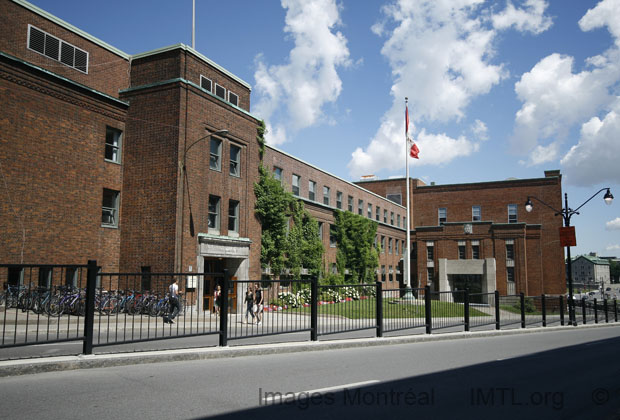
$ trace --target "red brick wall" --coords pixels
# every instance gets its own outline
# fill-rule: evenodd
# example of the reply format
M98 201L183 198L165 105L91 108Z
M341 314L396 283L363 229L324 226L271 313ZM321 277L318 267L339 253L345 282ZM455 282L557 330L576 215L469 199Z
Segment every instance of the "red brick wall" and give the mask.
M127 88L129 84L128 60L57 24L9 0L0 0L0 51L21 59L59 75L114 97L119 97L119 90ZM88 66L88 75L27 48L28 30L29 24L89 53Z

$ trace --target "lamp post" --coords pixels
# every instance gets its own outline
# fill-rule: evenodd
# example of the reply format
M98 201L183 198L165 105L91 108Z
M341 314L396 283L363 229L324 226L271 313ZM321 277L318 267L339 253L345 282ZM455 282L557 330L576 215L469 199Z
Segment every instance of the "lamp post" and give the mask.
M531 212L533 209L531 198L539 202L554 211L556 216L561 215L564 221L564 227L569 227L571 218L574 214L579 214L578 210L600 193L606 190L604 197L604 200L607 205L611 205L614 197L611 193L609 188L603 188L598 191L573 211L568 205L567 193L564 194L565 202L564 209L558 210L534 196L529 196L525 204L525 208L527 212ZM570 249L570 245L566 244L566 251L568 263L567 270L569 288L569 324L576 326L574 306L572 273L572 269Z
M184 205L185 185L187 181L186 166L186 160L188 152L191 148L200 142L210 138L215 135L226 135L229 131L226 129L222 129L210 133L196 140L187 147L184 148L182 160L179 162L181 189L180 187L181 193L181 225L179 235L181 236L176 240L182 242L179 244L180 254L178 264L179 272L183 271L182 267L183 255L183 237L184 215ZM188 200L190 208L190 231L193 237L193 218L191 208L191 200ZM189 184L188 186L188 195L189 193Z

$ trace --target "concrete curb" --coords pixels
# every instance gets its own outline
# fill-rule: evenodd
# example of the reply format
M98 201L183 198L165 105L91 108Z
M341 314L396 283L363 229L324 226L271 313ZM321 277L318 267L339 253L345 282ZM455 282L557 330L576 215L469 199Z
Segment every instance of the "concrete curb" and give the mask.
M302 352L404 344L464 339L483 338L505 335L514 335L563 331L570 331L571 327L563 326L518 329L447 333L430 335L424 334L394 337L347 339L330 341L302 342L249 345L234 347L216 347L106 354L92 355L60 356L32 359L0 361L0 377L14 376L56 371L99 368L155 363L213 359ZM582 325L573 328L578 329L620 327L619 323Z

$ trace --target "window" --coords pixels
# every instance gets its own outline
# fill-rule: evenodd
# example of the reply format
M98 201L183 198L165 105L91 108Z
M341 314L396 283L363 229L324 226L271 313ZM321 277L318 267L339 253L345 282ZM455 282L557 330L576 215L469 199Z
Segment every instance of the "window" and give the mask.
M230 175L237 177L240 177L241 157L241 148L235 145L230 144Z
M432 267L428 267L427 270L427 283L430 287L433 283L434 277L434 268Z
M512 240L506 240L506 259L509 260L514 260L514 241Z
M392 225L393 227L394 223L394 212L390 212L390 225Z
M78 287L78 271L77 267L67 267L65 271L65 286L76 288Z
M298 196L300 195L300 183L301 179L299 175L293 174L292 177L292 191L293 195Z
M282 168L276 167L274 166L273 170L274 178L280 182L280 185L282 182L282 178L283 172Z
M387 223L387 217L388 211L386 210L384 210L383 217L383 222L386 223Z
M363 201L364 200L360 199L358 201L358 213L359 215L363 215Z
M49 289L51 286L52 267L41 267L39 268L38 277L38 285L39 287Z
M221 156L222 142L219 140L212 137L210 140L210 169L220 171L221 169Z
M233 105L238 106L238 95L234 94L234 93L229 91L228 94L228 102L229 102Z
M507 279L508 283L513 283L515 282L514 271L514 267L507 267ZM514 288L514 285L513 286Z
M389 265L388 275L389 277L389 281L392 282L393 280L393 266L391 265Z
M392 254L393 246L392 248L393 244L393 240L392 238L388 238L388 254Z
M387 194L386 197L387 199L396 203L400 205L402 204L402 198L401 194Z
M107 189L103 189L102 212L102 226L117 227L118 225L119 196L120 193L117 191Z
M480 248L479 241L472 241L472 258L475 259L480 259Z
M311 201L315 201L315 196L316 182L310 180L308 186L308 197Z
M219 97L224 100L226 100L226 89L220 85L219 86L216 82L215 87L215 95Z
M466 245L465 241L458 241L458 259L466 259Z
M395 255L399 255L399 245L400 241L396 239L395 240Z
M338 272L337 268L337 264L336 263L332 263L331 266L331 273L333 274L337 274Z
M353 212L353 198L352 196L348 196L348 211Z
M229 200L228 217L228 232L229 236L238 236L239 232L239 202L234 200Z
M403 228L405 228L406 230L407 226L407 219L404 215L403 218Z
M331 224L330 225L330 238L329 236L330 243L330 247L336 247L337 245L336 233L336 229L335 225Z
M472 206L472 221L481 221L481 207L479 206Z
M24 269L21 267L8 267L8 285L14 286L23 285L24 281Z
M397 216L397 227L399 227L400 229L401 223L400 225L401 220L401 217L399 213Z
M402 248L401 246L402 254L402 255L406 255L406 249L405 242L403 239L402 244Z
M201 75L200 78L200 84L201 88L202 88L208 91L208 92L212 92L212 81L204 76Z
M509 204L508 207L508 223L517 223L517 205L515 204Z
M426 243L427 247L427 261L433 261L434 259L434 243L432 242L428 242Z
M209 195L208 214L208 229L209 233L214 233L219 234L220 228L220 197L212 195Z
M380 208L378 205L376 208L376 211L375 215L376 221L380 221Z
M367 212L367 217L370 219L372 219L372 209L373 207L371 203L368 203Z
M120 163L121 153L120 154L121 143L121 139L122 131L110 127L106 127L106 133L105 156L105 160L117 163Z
M142 276L141 279L141 290L145 291L146 290L150 290L151 288L151 266L142 266L141 269Z
M336 206L338 209L342 209L342 203L343 193L339 191L337 191L337 197Z
M326 205L330 205L330 188L326 186L324 186L323 189L323 203Z
M318 222L318 236L322 243L323 240L323 222Z
M382 235L381 238L381 253L385 253L386 251L386 245L385 236Z
M384 282L386 281L386 272L385 265L381 265L381 281Z
M447 220L447 209L445 208L439 208L438 211L438 224L440 225L446 222Z
M29 24L28 39L28 48L45 56L84 73L88 73L88 53L49 34Z

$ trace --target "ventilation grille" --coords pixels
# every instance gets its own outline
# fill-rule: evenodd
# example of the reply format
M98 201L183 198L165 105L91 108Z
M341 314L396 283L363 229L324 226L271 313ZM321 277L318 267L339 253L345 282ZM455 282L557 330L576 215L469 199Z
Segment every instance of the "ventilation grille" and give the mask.
M28 42L28 48L32 50L84 73L88 73L88 53L73 46L33 26L29 25Z

